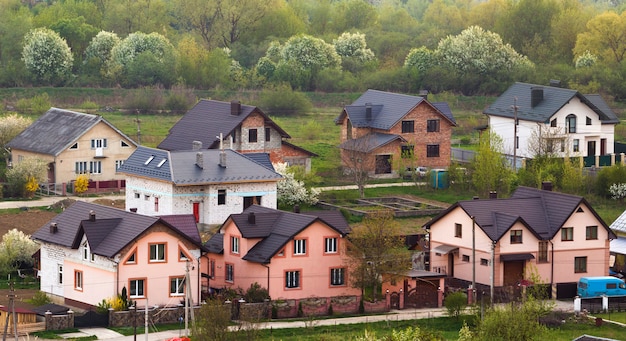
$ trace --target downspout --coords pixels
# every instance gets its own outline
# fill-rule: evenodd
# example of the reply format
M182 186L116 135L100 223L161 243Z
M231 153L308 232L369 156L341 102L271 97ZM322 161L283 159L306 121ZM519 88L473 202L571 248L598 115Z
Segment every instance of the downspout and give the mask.
M201 263L202 253L199 258L198 256L197 263L197 296L198 300L197 303L200 304L201 300L201 266L200 268Z
M555 264L554 257L554 245L552 241L550 239L549 241L552 247L551 250L551 277L550 281L551 287L551 293L553 293L555 294L550 296L556 296L556 291L554 287L554 262ZM552 297L552 299L556 299L556 297Z
M268 265L261 263L262 266L267 268L267 287L268 295L270 292L270 267Z

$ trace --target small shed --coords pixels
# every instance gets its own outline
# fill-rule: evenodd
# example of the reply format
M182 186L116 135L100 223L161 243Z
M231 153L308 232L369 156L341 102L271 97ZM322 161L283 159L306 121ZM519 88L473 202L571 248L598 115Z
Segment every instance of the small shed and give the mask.
M13 311L15 312L18 328L20 330L20 325L31 324L37 322L37 315L35 311L25 308L19 307L15 307L13 310L6 306L0 305L0 326L1 330L4 330L7 319L7 314L9 314L8 325L8 330L11 331L13 330L13 325L14 321L13 316Z

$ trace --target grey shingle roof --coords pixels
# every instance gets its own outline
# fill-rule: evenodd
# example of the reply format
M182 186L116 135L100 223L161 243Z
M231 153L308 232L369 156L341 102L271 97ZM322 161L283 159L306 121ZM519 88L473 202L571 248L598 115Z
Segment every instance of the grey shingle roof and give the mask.
M316 221L321 221L344 236L349 230L347 222L340 212L332 213L314 211L310 212L296 213L277 210L256 205L252 205L240 214L234 214L229 217L235 224L244 238L264 238L253 246L243 258L248 261L263 263L269 263L272 257L286 245L293 237ZM210 250L223 251L223 235L217 234L209 241L211 245ZM254 220L249 219L252 213ZM217 244L221 241L221 245Z
M614 123L619 122L616 115L599 95L584 95L575 90L517 82L510 87L491 104L484 112L484 114L512 118L515 116L514 104L517 106L517 119L538 122L546 122L559 110L573 98L577 97L597 113L603 124ZM539 102L536 106L532 107L531 102L531 89L535 87L543 88L543 100Z
M381 91L369 89L350 105L346 106L335 122L340 122L346 113L354 127L367 127L388 130L395 125L414 108L423 102L429 103L454 125L457 125L449 107L446 103L430 103L422 97ZM369 105L371 108L371 118L367 119L366 109Z
M358 152L369 153L375 149L381 147L398 139L403 142L407 142L404 138L399 135L391 134L377 133L377 132L362 136L356 139L349 139L344 142L339 146L341 149L357 151Z
M626 209L625 211L621 213L619 217L616 220L611 223L610 228L614 231L619 233L624 234L626 233Z
M201 246L199 235L194 221L194 229L189 225L189 221L184 216L168 216L161 218L142 215L125 211L115 208L81 201L77 201L33 234L32 239L39 241L58 245L69 248L78 248L84 234L87 238L92 253L107 257L113 257L127 245L132 242L140 235L159 221L161 221L185 238L197 245ZM50 228L51 223L57 223L57 231L53 233ZM91 212L95 213L95 220L91 222L90 217Z
M167 137L158 145L158 148L168 150L190 150L193 141L201 141L204 147L210 149L214 149L219 148L219 135L227 136L245 120L251 113L256 112L264 117L266 124L270 124L280 133L283 138L289 138L290 136L257 107L241 104L241 109L239 115L231 115L231 102L226 102L202 99L179 120L170 130Z
M584 198L578 196L520 186L515 191L510 198L502 199L487 199L459 201L424 226L429 227L438 220L456 207L460 207L470 216L474 216L477 225L494 241L498 240L518 221L522 222L533 233L540 239L545 240L552 239L566 221L576 210L580 204L586 204L594 216L601 221L603 227L610 230ZM608 238L612 239L616 237L611 231Z
M7 144L9 148L25 150L37 153L56 156L71 146L77 140L90 129L100 122L107 124L118 133L133 144L136 145L134 141L113 126L101 116L70 111L53 107Z
M220 150L182 151L174 151L170 152L162 150L140 146L124 163L117 171L129 175L152 178L158 180L171 182L179 186L219 183L230 183L259 181L277 181L283 177L272 169L268 169L267 165L259 164L252 159L232 150L224 150L226 157L226 167L220 167ZM197 153L202 153L203 169L196 165Z

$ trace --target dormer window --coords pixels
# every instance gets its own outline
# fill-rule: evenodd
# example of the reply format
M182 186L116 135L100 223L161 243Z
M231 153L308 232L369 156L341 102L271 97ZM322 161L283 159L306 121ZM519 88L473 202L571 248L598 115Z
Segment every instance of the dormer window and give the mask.
M144 165L148 165L154 158L154 155L151 155L146 161L144 164Z
M163 159L158 163L157 168L160 168L166 161L165 157L164 159Z

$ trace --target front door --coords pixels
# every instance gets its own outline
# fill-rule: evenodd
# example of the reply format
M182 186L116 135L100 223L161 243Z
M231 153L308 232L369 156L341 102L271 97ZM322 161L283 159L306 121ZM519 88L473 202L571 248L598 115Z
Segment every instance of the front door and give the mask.
M606 150L607 140L604 138L602 138L600 142L600 155L606 155Z
M595 156L596 154L596 141L588 141L587 146L587 156Z
M196 223L200 222L199 221L200 209L200 203L198 202L193 202L193 214L195 218Z
M504 286L512 286L516 285L523 279L524 271L524 265L525 261L510 261L504 262Z

